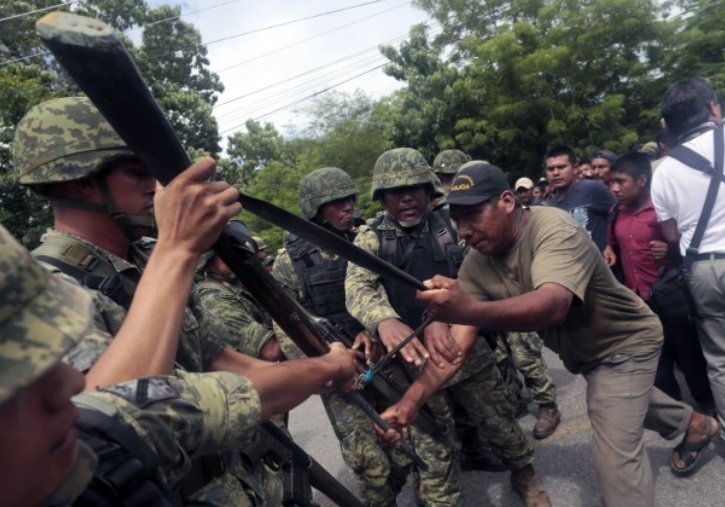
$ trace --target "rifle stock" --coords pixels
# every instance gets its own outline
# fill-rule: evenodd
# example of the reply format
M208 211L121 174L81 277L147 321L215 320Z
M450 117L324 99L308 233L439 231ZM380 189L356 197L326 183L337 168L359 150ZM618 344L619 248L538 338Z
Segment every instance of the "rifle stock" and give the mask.
M288 506L312 507L316 505L313 501L310 488L312 486L340 506L363 507L363 504L286 434L272 423L267 421L256 433L255 440L249 448L250 454L246 456L252 466L264 457L269 456L276 462L283 465L285 477L283 505Z

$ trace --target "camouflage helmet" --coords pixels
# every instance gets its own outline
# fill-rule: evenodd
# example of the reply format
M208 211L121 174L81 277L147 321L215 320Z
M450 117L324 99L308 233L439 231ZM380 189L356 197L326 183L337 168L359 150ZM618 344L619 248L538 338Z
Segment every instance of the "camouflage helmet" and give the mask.
M13 145L14 168L17 181L24 185L35 185L82 179L90 176L113 160L133 157L134 155L89 99L82 97L68 97L45 102L32 108L17 125Z
M435 158L433 164L433 171L436 173L455 175L461 166L462 165L471 160L471 157L459 150L452 149L441 151Z
M359 192L352 179L345 171L334 167L327 167L313 171L305 176L300 182L298 194L299 203L302 214L306 219L313 219L317 214L320 207L325 204L337 200L356 196Z
M427 186L433 197L440 197L444 194L435 188L435 176L425 158L420 152L411 148L396 148L385 152L378 158L374 166L373 172L371 193L374 200L380 199L382 190L423 184Z
M57 363L78 341L88 328L91 322L93 308L90 295L82 288L53 275L31 257L27 250L18 243L5 228L0 227L0 405L6 401L22 388L31 384Z

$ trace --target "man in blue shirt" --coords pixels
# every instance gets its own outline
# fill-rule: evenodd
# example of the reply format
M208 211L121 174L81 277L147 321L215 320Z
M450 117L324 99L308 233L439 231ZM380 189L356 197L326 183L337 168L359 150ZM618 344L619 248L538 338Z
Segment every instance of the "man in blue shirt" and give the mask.
M567 146L559 146L549 150L545 156L546 177L552 189L552 194L546 202L546 205L559 208L570 213L573 218L586 230L601 252L606 246L606 234L607 216L611 208L618 202L606 186L597 181L589 180L578 180L574 170L576 163L576 156L573 150Z

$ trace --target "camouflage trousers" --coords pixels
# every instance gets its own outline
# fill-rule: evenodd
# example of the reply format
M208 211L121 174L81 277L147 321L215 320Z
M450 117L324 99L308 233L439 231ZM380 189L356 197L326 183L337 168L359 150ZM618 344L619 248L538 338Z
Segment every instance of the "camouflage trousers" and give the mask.
M509 332L507 333L497 333L495 353L496 361L503 377L510 389L517 399L522 399L522 390L524 383L532 400L539 405L556 402L557 390L542 355L543 342L538 334L534 332ZM523 384L518 375L518 371L522 373L524 380Z
M339 442L343 458L354 473L362 501L368 506L383 507L395 507L396 499L413 467L411 461L396 449L387 448L380 443L369 419L359 407L340 394L330 393L322 396L323 402ZM420 499L428 506L461 506L461 487L460 466L455 458L455 449L450 445L446 445L413 426L407 432L406 439L418 455L428 466L428 471L418 471ZM445 428L445 438L450 439L452 421L449 409L443 397L437 395L430 404L440 428ZM369 390L364 394L372 406L381 412L388 404Z
M456 421L456 426L463 446L473 441L488 443L494 454L511 470L517 470L531 463L534 457L534 445L525 435L516 418L512 395L497 366L491 348L482 337L478 337L474 346L459 374L450 381L446 388ZM473 431L478 432L477 439L463 436Z

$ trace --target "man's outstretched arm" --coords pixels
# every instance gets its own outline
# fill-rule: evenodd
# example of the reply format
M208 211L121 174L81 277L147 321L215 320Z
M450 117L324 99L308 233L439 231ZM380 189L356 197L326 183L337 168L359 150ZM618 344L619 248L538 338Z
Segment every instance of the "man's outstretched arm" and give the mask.
M322 356L311 358L297 359L276 363L272 363L243 355L227 347L224 351L214 362L212 366L216 371L226 371L244 376L252 382L258 392L262 406L262 420L266 420L273 415L287 411L305 401L309 396L334 390L349 391L356 387L357 371L353 353L337 342L330 345L330 352Z
M452 337L462 352L463 360L453 364L445 362L440 365L430 361L426 363L419 375L397 403L385 410L381 415L384 420L390 424L391 429L384 434L380 434L382 439L390 444L396 443L400 438L400 431L411 424L416 417L420 408L448 382L460 369L476 339L477 328L463 325L455 325L451 327Z

